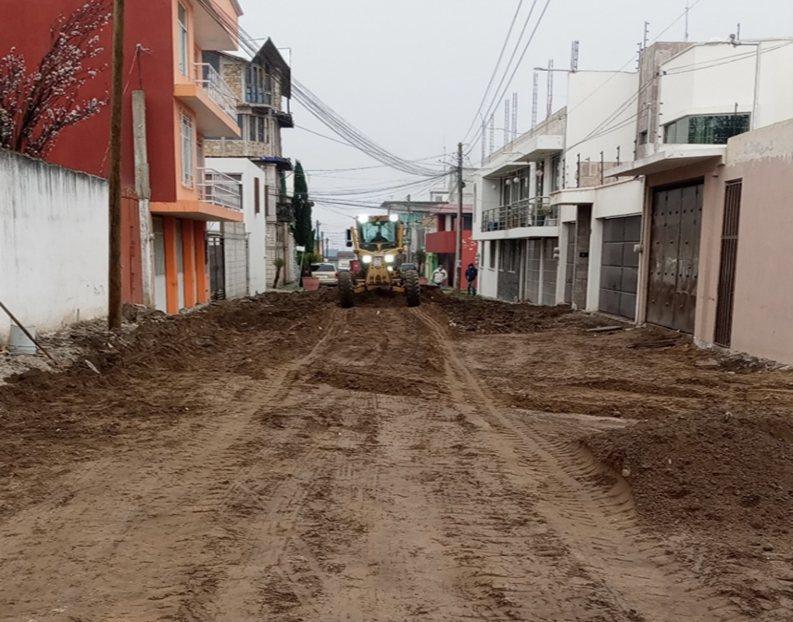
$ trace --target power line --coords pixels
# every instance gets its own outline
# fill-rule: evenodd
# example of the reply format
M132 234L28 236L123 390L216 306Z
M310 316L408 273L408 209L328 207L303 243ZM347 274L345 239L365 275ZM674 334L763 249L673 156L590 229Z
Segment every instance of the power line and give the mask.
M510 39L522 7L525 0L520 0L500 52L495 66L476 113L474 115L471 125L466 132L464 142L467 140L468 136L478 120L483 107L494 81Z
M548 10L551 0L546 0L545 4L541 13L528 40L525 45L521 54L505 86L499 95L493 99L493 103L488 109L488 115L491 114L492 105L496 105L503 98L510 86L530 46L533 41L540 26ZM470 154L473 149L473 145L481 135L481 128L472 140L466 155ZM533 4L532 13L534 8Z

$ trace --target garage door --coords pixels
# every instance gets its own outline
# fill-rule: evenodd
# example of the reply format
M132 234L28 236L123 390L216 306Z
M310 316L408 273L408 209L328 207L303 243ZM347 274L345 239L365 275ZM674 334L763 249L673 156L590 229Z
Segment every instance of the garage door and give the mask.
M641 240L641 215L632 217L608 219L604 221L600 292L599 297L599 308L602 312L632 320L635 319L638 278L639 255L634 248Z
M688 333L694 332L701 223L704 184L700 182L695 184L655 190L653 196L647 322Z

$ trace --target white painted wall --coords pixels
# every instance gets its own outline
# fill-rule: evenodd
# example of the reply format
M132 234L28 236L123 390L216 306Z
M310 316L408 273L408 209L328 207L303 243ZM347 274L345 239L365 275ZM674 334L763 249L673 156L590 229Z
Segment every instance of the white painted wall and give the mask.
M756 58L756 46L734 46L728 43L698 44L676 56L662 66L663 75L660 79L661 126L690 115L723 114L738 112L751 113L754 99ZM793 80L790 75L793 64L793 40L775 40L762 42L758 119L758 129L793 117Z
M265 187L268 183L266 171L254 164L246 158L207 158L207 166L227 175L242 175L243 193L243 207L245 231L248 236L248 295L254 295L265 292L268 287L268 270L267 265L269 261L266 243L267 236L265 194ZM260 212L256 214L254 201L255 193L255 179L259 179L260 193ZM270 198L274 208L275 196ZM227 271L229 261L227 252Z
M595 190L595 200L593 204L593 218L610 218L637 215L641 215L643 211L644 197L644 178L640 179L634 179L600 187Z
M496 298L498 289L498 273L497 269L498 263L498 253L496 252L494 256L494 261L491 261L491 248L498 243L496 240L480 243L480 251L482 255L482 261L480 265L480 269L478 281L478 294L487 298Z
M617 150L619 146L621 161L630 161L633 157L636 134L636 96L639 86L638 73L580 71L568 74L568 98L565 149L565 171L567 188L575 187L578 155L584 161L600 162L600 151L604 152L604 162L616 162Z
M51 331L72 323L101 317L107 314L108 233L107 212L108 189L104 180L0 150L0 288L0 298L24 324L37 327L38 332ZM0 341L6 342L10 328L10 320L0 311Z

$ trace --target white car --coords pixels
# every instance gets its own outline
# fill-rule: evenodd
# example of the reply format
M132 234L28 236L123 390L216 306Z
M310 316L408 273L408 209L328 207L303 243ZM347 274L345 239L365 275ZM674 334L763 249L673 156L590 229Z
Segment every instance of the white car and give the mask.
M311 271L312 277L318 278L321 285L338 285L338 274L335 265L330 263L311 264Z

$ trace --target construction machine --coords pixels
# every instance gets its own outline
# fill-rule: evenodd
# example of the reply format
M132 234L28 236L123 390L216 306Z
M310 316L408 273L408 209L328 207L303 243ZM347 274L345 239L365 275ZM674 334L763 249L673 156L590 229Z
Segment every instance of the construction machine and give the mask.
M355 226L348 231L347 246L353 248L360 262L362 270L358 275L350 271L339 272L338 287L341 307L350 308L354 306L356 294L361 294L368 291L381 290L405 293L408 307L419 307L421 292L418 272L414 269L401 269L402 259L405 251L404 244L404 226L396 215L388 216L360 216Z

